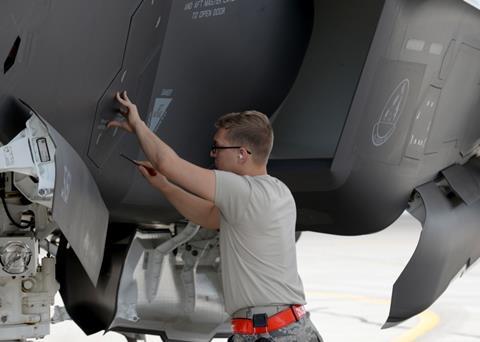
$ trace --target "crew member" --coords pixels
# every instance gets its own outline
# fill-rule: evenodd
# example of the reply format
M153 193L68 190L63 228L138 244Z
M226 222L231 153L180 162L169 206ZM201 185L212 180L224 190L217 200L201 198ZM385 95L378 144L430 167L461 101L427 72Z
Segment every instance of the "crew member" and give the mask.
M214 158L216 170L210 170L195 165L181 158L164 142L154 134L140 118L136 105L129 100L127 92L115 94L121 106L120 112L126 117L127 121L110 121L107 127L119 127L135 134L148 160L138 169L149 183L163 193L169 202L187 219L206 228L220 230L220 246L222 277L226 311L232 318L232 327L234 334L228 341L295 341L304 342L323 341L304 310L305 299L303 286L297 271L295 240L296 208L293 196L285 184L267 174L267 164L273 143L273 131L268 119L264 114L254 111L227 114L218 119L215 125L217 129L210 154Z

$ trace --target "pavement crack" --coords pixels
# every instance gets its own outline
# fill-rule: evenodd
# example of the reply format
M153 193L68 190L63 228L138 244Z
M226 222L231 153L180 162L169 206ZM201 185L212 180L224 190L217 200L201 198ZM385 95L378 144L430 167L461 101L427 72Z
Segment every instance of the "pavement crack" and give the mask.
M380 329L383 325L383 323L379 323L377 322L371 321L361 316L348 314L343 314L327 311L326 312L327 307L318 307L316 308L309 308L310 313L311 312L315 312L324 314L336 317L348 318L357 320L361 322L362 323L370 325L379 327ZM396 328L405 330L409 329L408 327L396 326Z

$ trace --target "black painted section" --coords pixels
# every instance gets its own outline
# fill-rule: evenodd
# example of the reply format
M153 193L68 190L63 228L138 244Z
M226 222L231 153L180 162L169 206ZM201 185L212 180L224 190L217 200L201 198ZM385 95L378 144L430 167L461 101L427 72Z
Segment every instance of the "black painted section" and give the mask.
M107 329L113 319L116 310L117 292L123 266L131 240L135 232L135 228L130 225L110 225L107 237L107 241L99 279L96 287L94 287L83 267L72 249L67 247L66 239L62 238L57 257L56 272L57 280L60 284L60 293L68 313L84 332L88 335Z
M10 51L6 59L5 60L3 69L5 74L14 66L17 55L20 47L21 39L20 37L17 37L14 42Z
M4 144L8 143L12 139L25 128L26 121L30 118L31 114L31 110L24 104L19 100L13 97L7 97L2 100L0 97L0 142Z

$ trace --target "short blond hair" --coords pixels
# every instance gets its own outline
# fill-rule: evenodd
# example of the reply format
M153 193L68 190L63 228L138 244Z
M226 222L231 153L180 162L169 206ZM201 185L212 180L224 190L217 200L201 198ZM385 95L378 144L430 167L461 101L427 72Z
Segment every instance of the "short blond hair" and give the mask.
M253 160L258 164L267 164L273 145L273 129L267 116L260 112L251 110L241 112L229 113L222 116L216 121L215 125L216 129L223 128L227 131L226 136L229 142L243 146L244 146L251 151Z

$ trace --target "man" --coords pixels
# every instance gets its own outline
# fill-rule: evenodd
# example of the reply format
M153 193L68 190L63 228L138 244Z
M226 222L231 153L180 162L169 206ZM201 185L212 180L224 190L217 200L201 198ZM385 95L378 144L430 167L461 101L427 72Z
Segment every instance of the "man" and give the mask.
M305 301L303 286L297 271L295 244L295 232L296 212L295 203L290 191L281 181L268 175L266 167L273 143L273 131L266 115L254 111L227 114L219 119L216 124L217 130L211 152L217 170L204 169L181 158L166 144L153 133L140 118L136 107L124 92L116 94L116 98L122 106L121 111L128 120L109 122L108 127L119 127L136 134L142 148L149 162L144 162L138 169L153 187L159 189L178 211L189 220L205 228L220 229L220 247L222 275L226 312L231 315L234 334L228 341L323 341L303 308Z

